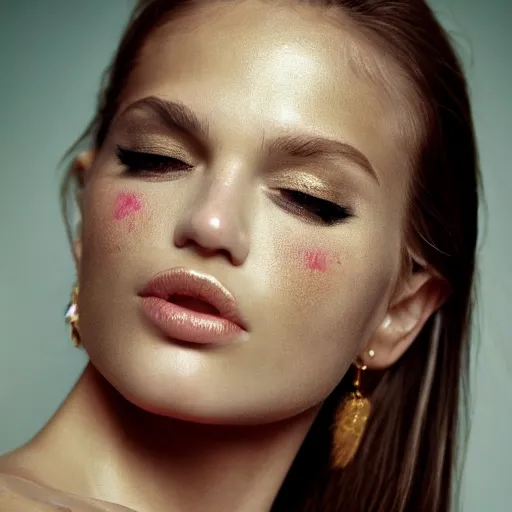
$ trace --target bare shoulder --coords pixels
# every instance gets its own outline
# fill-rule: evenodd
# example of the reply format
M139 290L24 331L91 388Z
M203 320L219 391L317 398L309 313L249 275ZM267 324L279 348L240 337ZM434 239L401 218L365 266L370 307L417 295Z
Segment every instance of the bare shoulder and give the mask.
M0 512L131 512L137 512L123 506L65 492L47 484L43 477L44 471L40 468L36 469L26 450L18 450L0 456Z
M43 512L70 511L71 509L47 501L41 492L36 489L32 489L22 480L7 474L0 474L0 512Z
M17 467L15 452L1 457L0 458L0 512L50 512L70 510L57 503L52 503L50 500L46 499L44 487L32 481L29 475L25 474L22 469Z
M129 511L126 508L115 505L64 493L16 475L8 473L0 473L0 512L114 512Z

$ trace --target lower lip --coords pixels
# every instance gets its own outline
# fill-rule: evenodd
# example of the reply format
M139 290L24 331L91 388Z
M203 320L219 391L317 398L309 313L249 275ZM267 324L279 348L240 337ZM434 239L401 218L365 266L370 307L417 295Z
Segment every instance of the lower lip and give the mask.
M143 297L142 302L142 309L148 319L168 337L187 342L202 344L220 344L233 342L243 334L244 330L238 325L226 319L212 315L197 312L166 301L156 297Z

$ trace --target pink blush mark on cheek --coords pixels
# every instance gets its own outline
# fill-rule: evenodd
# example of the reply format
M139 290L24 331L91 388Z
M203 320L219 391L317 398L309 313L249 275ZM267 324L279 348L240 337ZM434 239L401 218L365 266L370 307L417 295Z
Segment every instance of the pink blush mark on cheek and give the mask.
M308 269L312 271L318 271L324 273L328 271L330 258L328 252L324 250L318 249L309 249L302 251L305 264Z
M132 193L127 193L123 192L118 195L116 201L114 211L114 216L115 220L120 221L125 218L141 210L142 206L140 199L136 195ZM133 221L130 225L130 232L134 227Z

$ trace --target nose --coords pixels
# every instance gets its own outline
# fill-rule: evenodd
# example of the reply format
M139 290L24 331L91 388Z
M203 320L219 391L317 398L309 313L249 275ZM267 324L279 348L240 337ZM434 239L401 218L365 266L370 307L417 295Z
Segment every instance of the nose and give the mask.
M233 183L212 182L202 192L196 196L189 207L184 208L183 214L176 225L174 236L174 246L181 248L189 246L203 256L223 255L234 265L239 266L243 264L249 253L249 236L246 218L243 192Z

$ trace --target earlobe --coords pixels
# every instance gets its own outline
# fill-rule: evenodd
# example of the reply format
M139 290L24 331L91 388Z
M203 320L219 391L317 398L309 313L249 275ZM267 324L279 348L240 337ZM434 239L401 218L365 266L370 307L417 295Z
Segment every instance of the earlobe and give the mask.
M376 357L368 358L368 350L361 356L361 360L372 369L384 369L394 364L407 350L414 341L427 321L437 310L447 298L447 287L445 281L426 270L411 274L398 291L390 305L384 318L372 337L368 345L368 349L373 349Z

